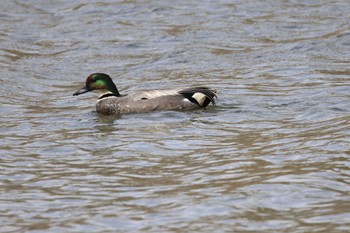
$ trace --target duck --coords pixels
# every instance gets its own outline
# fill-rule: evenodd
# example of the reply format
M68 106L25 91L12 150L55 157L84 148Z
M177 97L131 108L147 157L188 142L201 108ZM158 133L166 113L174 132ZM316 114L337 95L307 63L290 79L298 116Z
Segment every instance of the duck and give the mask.
M130 94L120 94L115 84L109 75L102 73L94 73L89 75L86 79L84 87L73 94L74 97L91 91L97 91L101 93L96 103L96 112L105 115L115 115L127 113L141 113L159 110L191 110L205 108L211 103L215 106L218 92L210 88L201 86L195 87L167 89L138 91Z

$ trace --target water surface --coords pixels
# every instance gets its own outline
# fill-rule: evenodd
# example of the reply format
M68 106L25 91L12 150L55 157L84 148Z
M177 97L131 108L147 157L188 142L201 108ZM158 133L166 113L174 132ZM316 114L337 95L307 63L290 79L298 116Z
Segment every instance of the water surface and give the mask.
M1 97L0 190L1 232L273 232L350 232L350 227L350 125L349 82L350 40L350 3L345 0L323 1L227 1L107 1L3 1L0 17L0 93ZM97 97L91 93L76 97L71 94L81 88L86 77L92 72L104 72L111 75L122 93L143 89L207 85L219 91L218 105L207 109L187 112L168 111L107 117L96 114L94 106Z

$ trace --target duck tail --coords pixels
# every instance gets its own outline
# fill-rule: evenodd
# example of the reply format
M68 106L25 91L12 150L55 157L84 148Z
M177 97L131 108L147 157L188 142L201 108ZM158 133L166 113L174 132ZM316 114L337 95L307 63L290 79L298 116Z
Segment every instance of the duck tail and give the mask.
M211 102L214 106L216 103L217 93L215 90L205 87L195 87L191 88L188 88L180 91L179 93L181 94L190 101L197 104L200 107L205 107L209 105Z

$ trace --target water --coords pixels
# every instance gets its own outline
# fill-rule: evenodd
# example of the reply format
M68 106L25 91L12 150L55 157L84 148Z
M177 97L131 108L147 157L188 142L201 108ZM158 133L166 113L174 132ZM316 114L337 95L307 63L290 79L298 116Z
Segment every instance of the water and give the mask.
M0 166L0 190L1 232L281 232L350 232L350 227L350 123L349 82L350 40L350 4L345 0L323 1L176 1L61 1L2 1L0 44L1 107ZM94 106L97 97L91 94L72 97L73 93L81 88L86 77L92 72L104 72L110 74L122 92L131 92L136 90L199 85L206 85L219 90L218 106L202 110L186 112L168 111L107 117L97 115Z

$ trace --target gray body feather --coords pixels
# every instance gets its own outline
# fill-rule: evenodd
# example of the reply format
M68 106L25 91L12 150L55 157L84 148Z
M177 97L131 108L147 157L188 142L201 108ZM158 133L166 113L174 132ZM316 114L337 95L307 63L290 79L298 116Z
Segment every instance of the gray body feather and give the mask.
M164 90L158 90L142 91L127 95L119 96L119 97L112 94L106 94L100 97L96 104L96 108L97 112L108 115L114 114L131 113L148 112L158 110L181 110L201 108L206 107L209 103L215 104L216 95L216 91L205 87L193 87L195 88Z

